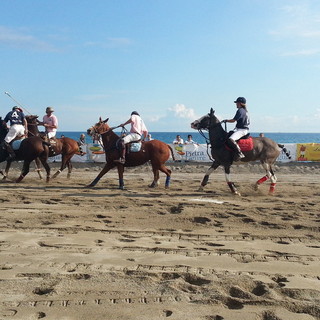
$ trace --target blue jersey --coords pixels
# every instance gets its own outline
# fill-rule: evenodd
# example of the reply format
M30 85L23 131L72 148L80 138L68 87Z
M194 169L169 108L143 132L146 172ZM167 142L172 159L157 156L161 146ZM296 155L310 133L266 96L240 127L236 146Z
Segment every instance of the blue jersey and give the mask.
M236 114L233 119L237 121L236 128L243 129L249 129L250 121L248 113L246 109L244 108L239 108L236 113Z
M6 122L10 121L10 126L14 125L15 124L19 124L23 125L24 123L25 116L24 113L17 110L13 110L9 112L4 119L5 123Z

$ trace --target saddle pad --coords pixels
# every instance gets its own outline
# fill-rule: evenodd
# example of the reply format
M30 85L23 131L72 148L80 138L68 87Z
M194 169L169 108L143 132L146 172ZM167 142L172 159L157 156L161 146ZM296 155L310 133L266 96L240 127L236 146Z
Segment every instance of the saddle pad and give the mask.
M245 139L241 139L237 141L238 144L242 152L243 151L251 151L253 148L253 140L251 136L249 138Z
M19 149L21 144L24 139L20 139L22 140L17 140L13 141L11 145L13 149L14 151L15 149L15 151Z
M139 152L141 149L141 144L142 146L141 142L134 142L130 144L130 152Z

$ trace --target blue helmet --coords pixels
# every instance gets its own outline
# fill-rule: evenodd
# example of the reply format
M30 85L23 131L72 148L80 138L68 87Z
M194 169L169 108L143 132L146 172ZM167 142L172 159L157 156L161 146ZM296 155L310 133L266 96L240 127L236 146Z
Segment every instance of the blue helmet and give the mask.
M233 102L235 103L239 103L237 102L244 104L246 104L246 99L243 97L239 97Z

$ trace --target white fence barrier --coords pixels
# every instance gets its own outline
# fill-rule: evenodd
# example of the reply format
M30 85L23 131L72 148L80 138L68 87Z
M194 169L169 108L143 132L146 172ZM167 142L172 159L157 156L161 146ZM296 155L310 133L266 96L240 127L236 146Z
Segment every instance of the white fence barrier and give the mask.
M210 155L210 145L208 148L206 144L194 145L177 145L169 144L173 150L175 159L182 162L211 162ZM105 162L105 155L102 146L98 144L93 144L91 143L86 145L82 148L85 153L83 156L77 154L73 156L72 161L75 162L94 162L101 163ZM276 161L283 162L297 161L297 144L283 144L291 156L290 160L283 151L280 154L280 155ZM61 162L61 155L50 158L49 162Z

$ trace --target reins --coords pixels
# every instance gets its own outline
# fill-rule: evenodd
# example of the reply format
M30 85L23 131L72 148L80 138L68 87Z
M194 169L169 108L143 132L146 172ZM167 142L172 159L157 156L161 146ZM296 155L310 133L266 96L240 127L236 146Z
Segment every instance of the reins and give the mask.
M122 127L122 132L121 130L120 139L123 135L123 134L127 132L128 131L125 127L118 125L120 126L111 127L107 130L100 133L97 131L95 127L93 127L94 132L93 134L98 136L101 137L103 135L120 127ZM107 149L106 150L104 146L102 142L101 144L101 140L99 137L98 142L105 152L106 153L111 150L113 150L116 146L111 147Z
M210 140L210 139L206 137L202 130L203 129L198 129L199 134L205 139L207 146L207 154L210 160L213 161L215 160L211 157L209 150Z

